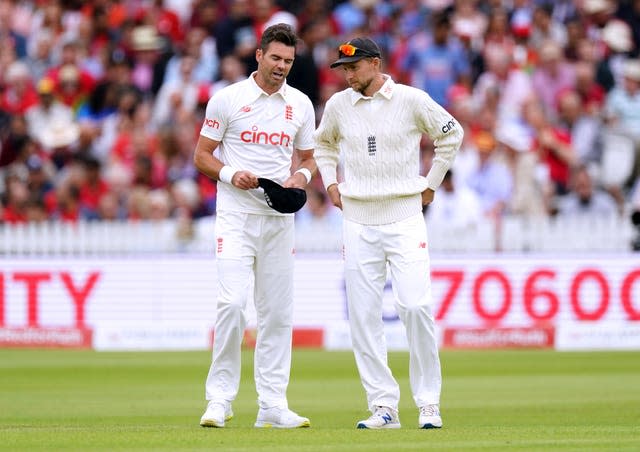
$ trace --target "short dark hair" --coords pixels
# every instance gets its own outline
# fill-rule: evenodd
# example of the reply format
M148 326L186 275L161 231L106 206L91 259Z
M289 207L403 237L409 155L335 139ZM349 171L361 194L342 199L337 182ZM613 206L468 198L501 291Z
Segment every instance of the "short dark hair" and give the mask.
M271 42L279 42L290 47L295 47L297 43L298 39L294 31L290 25L282 23L278 23L269 27L263 32L260 43L260 48L265 51Z

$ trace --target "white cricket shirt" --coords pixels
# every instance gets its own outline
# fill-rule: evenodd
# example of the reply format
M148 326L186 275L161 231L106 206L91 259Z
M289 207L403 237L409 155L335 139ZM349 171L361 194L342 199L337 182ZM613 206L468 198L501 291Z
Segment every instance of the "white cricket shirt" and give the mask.
M271 95L264 92L255 82L255 71L251 76L244 80L228 86L213 95L207 105L205 118L200 134L220 143L216 151L218 157L223 163L236 169L249 171L260 177L268 178L282 184L290 175L293 150L311 150L314 146L313 134L315 127L315 113L310 99L300 91L284 83L279 91ZM264 198L262 189L242 190L222 182L218 182L217 203L217 211L237 211L247 213L274 215L283 215L268 206Z
M386 80L380 90L371 97L366 97L350 88L334 94L326 104L320 125L315 133L315 159L326 187L337 182L337 166L341 158L344 166L344 181L339 184L345 218L358 223L372 225L393 223L422 212L421 192L428 187L434 190L438 188L452 163L463 139L463 130L459 123L424 91L408 86L394 83L391 77L385 75ZM420 175L420 141L424 133L434 140L435 154L429 173L425 177Z

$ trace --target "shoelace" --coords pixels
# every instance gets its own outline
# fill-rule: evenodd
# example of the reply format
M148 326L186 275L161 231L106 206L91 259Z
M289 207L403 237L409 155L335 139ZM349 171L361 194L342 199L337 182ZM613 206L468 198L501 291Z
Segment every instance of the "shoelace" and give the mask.
M428 416L438 416L440 415L438 406L436 405L427 405L422 407L421 406L420 413L421 415Z

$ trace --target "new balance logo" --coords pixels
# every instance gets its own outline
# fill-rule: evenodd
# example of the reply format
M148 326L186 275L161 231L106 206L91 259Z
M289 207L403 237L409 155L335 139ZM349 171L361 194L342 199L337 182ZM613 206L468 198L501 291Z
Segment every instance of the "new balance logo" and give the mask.
M388 413L386 413L381 416L385 423L390 423L392 420L392 418L390 414Z
M420 242L418 246L420 248L425 249L426 247L426 242Z

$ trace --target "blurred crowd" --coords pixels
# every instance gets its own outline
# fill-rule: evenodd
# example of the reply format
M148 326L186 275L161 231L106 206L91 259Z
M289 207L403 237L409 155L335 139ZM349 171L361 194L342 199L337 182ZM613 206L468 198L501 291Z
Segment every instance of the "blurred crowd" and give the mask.
M640 209L640 0L617 1L605 0L298 0L92 0L0 0L0 218L5 222L103 220L192 219L215 214L216 184L196 171L191 160L209 97L219 89L248 75L256 68L255 49L264 28L279 21L293 25L301 39L288 82L308 94L320 119L327 98L346 87L339 70L329 70L339 44L357 35L371 36L383 49L385 71L399 82L422 88L452 113L465 128L465 142L434 203L426 212L431 221L461 228L510 215L550 217L560 215L630 215ZM338 225L339 213L329 204L318 175L309 188L309 203L298 215L299 222ZM421 148L425 175L429 167L434 145L426 137Z

